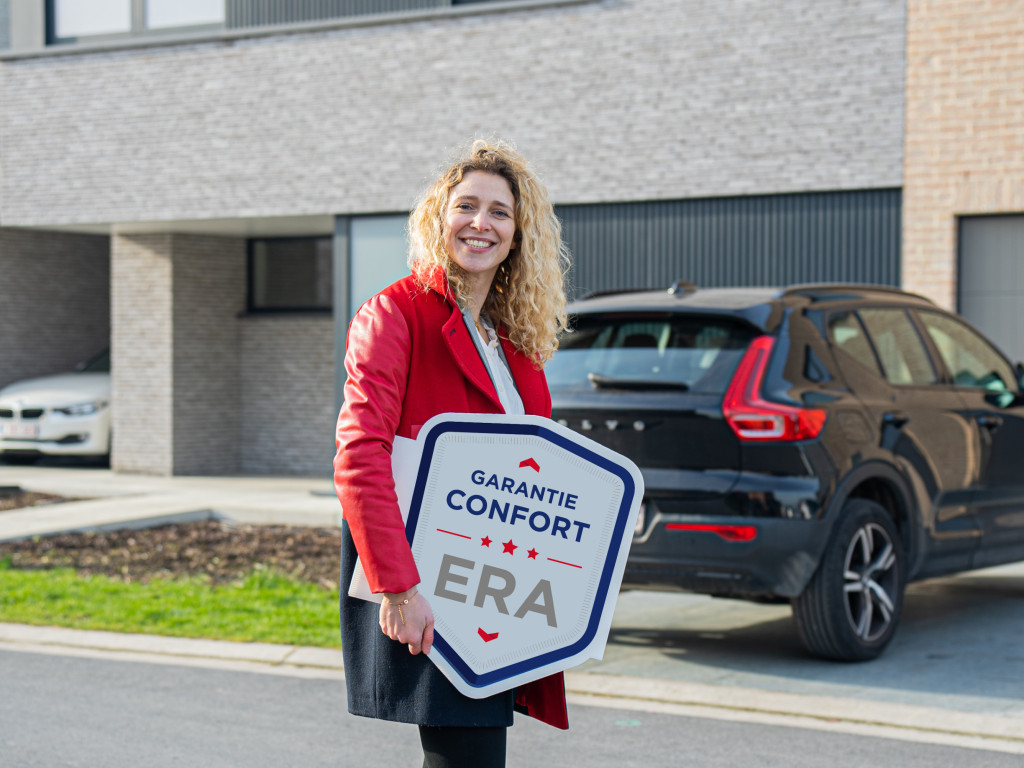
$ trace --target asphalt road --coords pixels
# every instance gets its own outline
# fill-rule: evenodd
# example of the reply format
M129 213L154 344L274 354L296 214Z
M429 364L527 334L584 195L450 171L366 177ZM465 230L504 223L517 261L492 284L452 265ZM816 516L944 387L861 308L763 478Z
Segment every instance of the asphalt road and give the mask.
M0 764L7 768L75 766L113 768L201 766L205 768L292 766L416 766L421 760L413 727L354 718L345 711L343 685L338 681L157 664L5 651L0 652ZM573 728L566 734L521 717L510 733L509 766L657 767L662 766L784 766L794 768L839 764L847 768L963 766L999 768L1022 765L1018 755L800 728L716 720L576 705L569 708Z

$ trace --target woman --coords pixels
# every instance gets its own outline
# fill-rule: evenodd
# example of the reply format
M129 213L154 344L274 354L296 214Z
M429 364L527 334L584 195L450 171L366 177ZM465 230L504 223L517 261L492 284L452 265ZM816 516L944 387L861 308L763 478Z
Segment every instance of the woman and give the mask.
M557 348L556 336L566 323L563 281L569 260L547 192L521 154L503 144L476 141L466 156L450 166L424 195L410 216L410 274L365 302L351 323L347 343L345 401L338 421L335 481L343 512L341 627L350 711L355 714L419 725L426 766L504 766L506 733L515 709L561 728L568 727L561 673L479 701L462 696L426 657L433 641L433 613L418 585L419 579L396 501L390 458L395 438L415 438L421 426L434 415L445 412L550 415L551 401L542 366ZM346 596L357 553L371 590L384 596L381 605Z

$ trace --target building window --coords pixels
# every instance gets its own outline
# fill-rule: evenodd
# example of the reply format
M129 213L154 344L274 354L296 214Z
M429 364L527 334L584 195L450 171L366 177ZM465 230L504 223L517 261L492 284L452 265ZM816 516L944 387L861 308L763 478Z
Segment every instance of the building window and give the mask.
M27 2L46 2L46 41L48 45L66 45L84 42L119 46L127 41L128 46L157 42L151 38L178 32L200 37L215 36L284 25L338 22L347 18L379 16L384 24L400 21L405 14L415 19L431 12L446 13L455 7L473 13L473 6L490 6L497 0L323 0L296 2L268 0L23 0ZM542 3L560 4L567 0L500 0L501 4L527 3L531 5ZM0 50L4 47L5 30L0 19ZM7 0L0 0L1 11ZM571 0L581 3L595 0Z
M333 286L332 259L333 242L331 237L311 237L307 238L279 238L251 240L249 250L249 310L253 312L274 311L330 311L332 307Z
M53 0L52 24L54 37L61 39L70 39L88 36L118 34L125 34L132 31L132 0Z
M350 224L349 277L349 308L352 315L368 299L393 282L410 273L407 264L408 249L405 232L408 215L400 215L353 217Z
M146 0L146 26L150 29L221 24L225 22L225 0Z
M83 38L102 38L144 35L150 32L164 32L189 28L223 26L225 21L225 0L48 0L48 42L53 43L71 43Z

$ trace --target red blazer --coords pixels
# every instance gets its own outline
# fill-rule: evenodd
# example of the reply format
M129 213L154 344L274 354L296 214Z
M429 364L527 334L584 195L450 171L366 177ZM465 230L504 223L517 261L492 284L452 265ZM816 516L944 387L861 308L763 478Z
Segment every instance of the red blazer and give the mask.
M336 437L335 486L372 592L403 592L421 581L406 537L395 493L390 459L394 436L415 438L424 423L438 413L504 413L502 406L442 270L437 270L426 276L426 288L413 274L389 286L364 304L351 323L347 339L345 401L338 421ZM558 674L517 688L515 701L530 715L561 729L568 727L562 675ZM498 331L503 348L527 414L550 417L551 401L545 376Z

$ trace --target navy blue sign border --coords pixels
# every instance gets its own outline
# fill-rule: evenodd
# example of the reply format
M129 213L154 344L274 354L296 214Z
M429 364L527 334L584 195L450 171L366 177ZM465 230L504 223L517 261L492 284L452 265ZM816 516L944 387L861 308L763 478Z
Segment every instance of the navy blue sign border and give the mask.
M406 536L411 546L415 534L430 466L438 439L449 432L484 434L520 435L540 437L615 475L624 483L625 490L617 514L607 558L602 569L594 605L604 605L628 516L636 491L636 486L632 475L627 469L541 425L449 421L432 427L425 439L406 527ZM475 673L439 632L435 632L434 646L469 686L481 688L578 654L590 644L598 630L602 612L592 612L590 620L581 638L571 645L483 674Z

